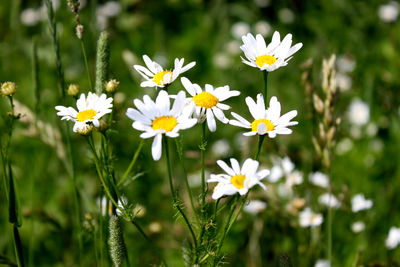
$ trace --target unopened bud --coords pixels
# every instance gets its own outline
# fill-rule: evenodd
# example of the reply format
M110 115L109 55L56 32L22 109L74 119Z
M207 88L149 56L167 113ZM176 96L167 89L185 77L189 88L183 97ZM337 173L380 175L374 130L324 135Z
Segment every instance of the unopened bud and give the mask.
M313 94L313 101L314 107L315 109L318 113L323 114L324 110L324 104L323 102L317 94Z
M79 85L75 84L70 84L67 90L67 94L74 97L75 96L79 94L80 93L80 89Z
M99 121L99 127L96 127L96 128L99 132L103 132L107 130L109 127L108 122L102 119L100 120Z
M335 131L335 127L333 126L331 127L330 127L327 133L327 138L330 142L331 141L334 139Z
M120 82L115 79L111 79L113 80L110 80L106 82L105 83L105 88L106 92L107 92L111 93L116 91L116 90L119 86Z
M319 132L320 140L324 142L326 141L326 134L322 123L319 123Z
M82 39L84 31L84 28L82 24L80 24L76 26L76 34L78 38L78 39Z
M6 82L1 85L0 93L5 96L12 96L16 91L16 87L17 87L15 83L13 82Z

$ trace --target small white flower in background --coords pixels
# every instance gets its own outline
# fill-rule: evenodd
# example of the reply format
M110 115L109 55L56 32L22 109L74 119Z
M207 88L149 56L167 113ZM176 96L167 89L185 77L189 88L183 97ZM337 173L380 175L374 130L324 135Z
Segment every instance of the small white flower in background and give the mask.
M316 260L318 261L316 262L314 267L330 267L331 265L330 266L330 261L328 260L322 259L318 259L320 260Z
M262 21L258 21L254 26L254 30L256 34L260 34L264 37L268 36L271 32L272 28L270 24L268 22L261 20Z
M201 177L201 169L199 169L193 172L188 174L188 178L189 184L191 188L198 187L202 186L201 185L201 180L198 178ZM210 175L210 173L206 168L205 173L205 177L209 177Z
M336 154L339 155L343 155L350 151L353 147L354 146L353 141L349 138L344 138L337 143L336 148Z
M242 36L242 40L244 44L240 48L244 53L247 59L242 58L243 63L253 67L259 68L260 70L273 71L283 66L286 66L294 53L295 53L302 47L302 43L298 43L291 47L292 41L292 35L290 34L286 35L281 43L280 36L279 32L275 31L273 35L271 43L267 47L264 39L261 34L257 34L255 38L252 34L248 33L247 35Z
M396 21L398 17L399 13L399 4L396 2L392 1L387 4L383 5L380 6L378 10L378 15L380 19L384 22L388 23Z
M96 20L98 28L102 29L103 30L108 26L108 22L109 18L117 16L120 12L121 8L120 4L116 1L109 1L101 5L96 8Z
M302 184L303 180L303 176L302 172L296 170L292 172L287 174L286 177L285 186L288 188L292 189L293 186L297 185Z
M370 109L368 104L358 99L354 99L351 103L348 109L348 113L349 121L353 124L357 126L361 126L367 124L370 118Z
M112 104L113 98L107 98L106 93L99 96L97 94L89 92L87 97L82 93L80 97L76 102L76 104L78 111L71 107L57 106L54 108L58 111L57 115L62 117L61 120L70 120L75 122L73 129L73 131L82 134L87 134L87 132L92 125L95 127L99 127L100 125L99 119L104 115L112 112Z
M267 7L271 2L271 0L255 0L256 5L260 7Z
M233 195L237 193L241 195L245 195L249 190L249 189L258 184L266 191L266 186L260 182L263 179L271 172L269 170L265 169L258 171L257 170L259 166L259 162L250 158L245 160L241 169L239 163L236 159L232 158L230 160L231 164L230 168L223 160L218 160L217 163L227 174L211 174L209 180L208 178L207 183L218 182L218 183L214 190L212 197L215 200L220 198L225 195Z
M352 85L352 81L351 77L346 74L338 73L336 75L336 81L338 88L339 86L340 91L344 92L349 90L350 89Z
M355 67L356 67L356 63L353 57L349 55L342 55L337 57L336 63L338 70L338 72L345 74L346 73L354 71Z
M243 210L248 213L254 215L255 215L263 211L267 208L267 203L263 202L265 201L255 200L251 200L248 204L244 206Z
M336 208L336 209L341 207L341 203L339 201L333 194L325 193L318 197L318 200L319 204L324 205L328 207Z
M213 57L213 64L217 67L221 69L225 69L229 68L232 64L232 61L230 56L228 56L228 54L224 52L218 52L220 53L216 53Z
M148 68L138 65L134 65L135 70L139 72L146 80L139 85L142 87L160 87L162 88L169 85L181 74L194 67L196 63L192 62L183 67L184 59L180 59L176 58L174 62L174 67L173 71L164 69L161 65L156 62L151 60L147 55L143 55L143 59L147 67Z
M323 188L327 188L329 185L329 179L327 175L323 173L319 172L309 173L309 179L310 183L314 184L315 185Z
M240 48L240 44L239 41L235 40L231 40L225 44L225 50L227 50L227 52L233 55L239 55L241 52Z
M291 10L287 8L283 8L278 11L278 17L281 22L287 24L293 23L295 19L295 15L292 10Z
M290 158L286 156L283 159L278 157L276 158L272 158L273 163L273 167L271 168L271 172L267 180L273 183L279 181L282 177L287 175L291 173L294 169L295 167L294 163L290 160Z
M301 227L315 227L321 225L323 221L323 217L322 214L318 214L313 212L310 208L305 208L304 210L299 213L299 223Z
M378 127L375 123L371 122L369 123L368 124L366 128L366 132L369 137L375 137L378 132Z
M202 122L207 119L207 124L210 131L212 132L216 132L216 122L214 116L220 121L225 124L230 121L224 116L223 110L227 110L231 107L221 102L234 96L237 96L241 93L238 91L230 91L229 86L218 87L214 89L212 85L206 84L204 92L198 84L194 84L190 82L188 78L182 77L181 81L186 90L192 97L188 99L189 103L186 108L194 112L193 113L194 117L198 119L198 122Z
M154 160L159 160L162 153L162 135L165 133L166 137L175 138L179 136L179 131L181 130L190 128L196 124L197 120L189 118L192 115L190 111L184 109L185 99L185 91L180 91L177 95L171 110L170 105L170 98L167 92L162 89L158 94L155 102L147 95L143 96L143 101L135 98L133 102L137 109L129 108L126 113L127 116L134 121L132 127L135 129L144 132L139 136L145 139L154 137L154 140L152 144L152 155Z
M103 217L107 215L112 215L112 202L108 200L104 195L101 199L99 198L97 199L97 203L99 207L101 204L101 214ZM122 196L120 201L119 199L118 202L118 206L116 210L117 217L122 215L121 209L122 211L125 205L126 206L128 202L127 198L124 196ZM108 207L107 205L108 202ZM121 201L122 199L122 203Z
M351 228L354 233L358 233L362 232L365 228L365 223L361 221L356 221L358 222L354 222L351 226Z
M230 144L228 140L226 139L220 139L213 143L211 150L213 155L218 158L223 158L228 156L232 152Z
M231 28L231 32L232 36L238 39L239 39L244 35L250 31L250 27L247 23L243 22L237 22L233 24Z
M293 133L291 129L286 127L296 125L299 123L296 121L291 121L297 114L297 110L293 110L281 116L281 106L279 102L275 96L270 99L269 107L267 110L265 107L263 96L262 94L257 94L257 103L250 97L246 97L246 103L254 119L255 120L251 123L239 115L231 111L232 116L238 120L231 120L228 122L232 125L249 129L252 131L242 134L248 136L253 136L257 134L262 135L268 134L269 138L274 138L277 134L281 134L285 135Z
M391 227L389 231L388 237L387 238L385 242L386 247L389 249L393 249L397 247L400 243L400 228L395 227Z
M20 19L21 19L21 23L26 26L33 26L37 24L40 20L40 15L38 11L36 9L32 8L27 8L21 12Z
M363 194L358 194L354 196L353 197L351 201L352 209L353 212L358 212L362 210L366 210L372 208L373 204L373 201L371 200L367 200Z

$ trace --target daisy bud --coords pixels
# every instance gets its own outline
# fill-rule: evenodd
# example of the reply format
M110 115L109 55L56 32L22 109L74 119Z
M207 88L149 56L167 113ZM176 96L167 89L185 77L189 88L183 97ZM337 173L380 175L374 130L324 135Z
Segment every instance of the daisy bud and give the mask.
M79 85L75 84L70 84L67 90L67 94L74 97L78 95L80 93L80 89Z
M93 125L92 124L88 125L90 124L85 124L85 126L81 127L78 128L76 132L81 135L84 135L85 136L90 134L93 129Z
M108 122L102 119L100 120L99 121L99 126L95 128L100 132L103 132L107 130L109 127Z
M106 92L112 93L116 91L116 90L119 86L120 82L115 79L111 79L113 80L110 80L106 82L105 83L105 88Z
M79 37L77 38L81 40L83 36L84 30L84 28L82 24L80 24L76 26L76 36Z
M17 87L14 82L6 82L1 85L0 93L5 96L12 96L16 91L16 87Z
M118 267L121 266L126 253L126 249L122 231L122 227L121 225L120 218L116 216L112 216L110 217L109 226L109 231L110 235L109 239L110 245L110 251L111 257L114 263L114 265Z

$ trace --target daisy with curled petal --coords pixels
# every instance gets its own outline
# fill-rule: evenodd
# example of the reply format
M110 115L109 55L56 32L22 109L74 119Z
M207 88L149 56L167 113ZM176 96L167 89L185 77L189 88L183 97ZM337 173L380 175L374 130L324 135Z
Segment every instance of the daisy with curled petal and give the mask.
M58 111L57 115L62 116L61 120L71 120L75 122L73 129L73 131L84 134L90 132L92 125L99 128L100 124L99 119L104 115L112 112L112 104L113 98L107 98L106 94L101 94L99 97L97 94L89 92L87 97L83 93L77 101L76 104L78 111L77 111L72 107L57 106L54 108Z
M224 116L223 110L227 110L231 107L221 102L233 96L237 96L241 93L238 91L230 91L229 87L228 85L221 87L213 88L213 86L209 84L205 84L205 90L203 91L201 87L197 84L193 84L186 78L184 77L180 80L187 91L192 97L187 99L190 101L187 107L190 110L194 111L194 117L198 119L199 122L203 122L207 118L207 124L210 131L214 132L216 129L216 122L214 116L220 121L225 124L230 121Z
M258 33L255 38L250 32L246 35L242 36L243 44L240 48L244 53L247 59L242 58L243 63L260 69L269 72L273 71L283 66L286 66L288 62L292 57L292 55L298 51L302 47L302 43L298 43L291 47L292 41L292 34L287 34L281 42L279 32L275 31L273 35L271 43L267 46L263 37Z
M143 101L136 99L133 102L137 109L129 108L126 113L127 116L134 121L132 127L135 129L144 132L139 136L144 139L154 137L154 140L152 144L152 155L154 160L159 160L162 152L162 135L164 134L168 137L175 138L179 136L179 130L190 128L196 124L197 120L190 117L191 113L188 109L184 109L185 100L186 96L184 91L178 92L171 110L170 105L170 97L166 91L162 90L158 94L155 102L147 95L143 96Z
M286 127L296 125L299 123L296 121L291 121L297 114L297 110L293 110L281 116L281 106L279 102L275 96L271 98L269 108L265 110L264 100L262 94L257 94L257 103L250 97L246 97L246 103L249 108L250 112L254 119L251 123L239 115L231 111L232 116L238 120L231 120L228 122L232 125L250 129L252 130L243 134L243 135L248 136L252 136L257 134L262 135L268 134L269 138L274 138L278 134L291 134L292 130Z
M156 62L151 60L147 55L143 55L143 59L147 67L148 68L138 65L134 65L135 70L139 72L147 81L142 82L140 86L143 87L160 87L162 88L170 84L181 74L185 72L191 68L195 66L196 62L192 62L183 67L184 62L184 58L180 59L176 58L174 64L174 68L172 71L163 69L163 67Z
M233 195L237 193L241 195L245 195L249 190L251 188L257 184L261 186L266 191L266 186L259 181L265 178L271 172L267 169L257 171L259 164L259 162L250 158L245 160L241 169L239 163L236 159L232 158L230 160L231 164L230 168L223 160L218 160L217 163L227 174L211 174L209 180L207 180L208 183L213 182L218 182L217 186L214 189L213 193L212 198L216 200L225 195Z

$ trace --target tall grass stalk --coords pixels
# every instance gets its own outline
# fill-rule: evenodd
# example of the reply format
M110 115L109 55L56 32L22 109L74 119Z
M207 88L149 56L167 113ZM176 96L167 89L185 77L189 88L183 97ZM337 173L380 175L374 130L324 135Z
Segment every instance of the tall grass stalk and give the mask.
M95 92L99 95L103 92L104 86L104 84L106 80L108 75L109 63L109 40L108 33L106 32L101 32L97 43L96 64L96 73L95 88Z
M70 129L69 125L65 122L64 130L64 134L65 140L67 144L67 150L69 155L70 167L70 176L72 177L73 197L74 206L76 223L78 227L76 228L78 229L76 234L79 247L78 259L81 263L81 255L83 252L82 227L81 223L82 221L82 216L80 204L80 198L76 177L75 164L71 142ZM50 32L52 40L56 61L58 82L59 90L60 88L59 102L65 102L65 89L64 91L65 82L60 52L59 43L57 37L57 31L52 3L50 0L44 0L46 5Z

